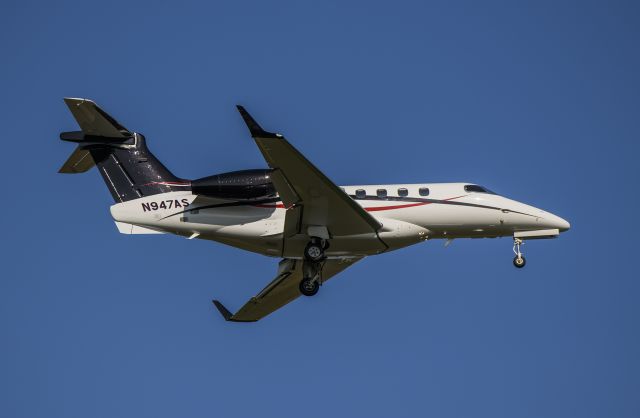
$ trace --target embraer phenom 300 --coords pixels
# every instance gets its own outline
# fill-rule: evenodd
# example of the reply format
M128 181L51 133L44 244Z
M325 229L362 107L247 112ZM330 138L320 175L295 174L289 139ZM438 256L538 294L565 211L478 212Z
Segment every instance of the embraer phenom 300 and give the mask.
M187 180L174 176L148 149L143 135L128 130L88 99L66 98L65 101L82 131L62 132L60 139L79 144L59 172L64 173L82 173L96 165L115 201L111 213L120 232L126 234L159 234L170 233L190 238L213 240L245 250L281 259L275 279L235 313L231 313L218 301L212 301L226 320L238 322L257 321L301 295L314 296L324 282L356 262L366 257L398 249L430 239L447 239L509 236L514 240L514 266L524 268L525 260L520 248L525 239L554 238L571 226L558 216L496 194L475 183L456 183L337 186L288 142L282 135L266 131L239 105L239 111L269 167L218 174L195 180Z

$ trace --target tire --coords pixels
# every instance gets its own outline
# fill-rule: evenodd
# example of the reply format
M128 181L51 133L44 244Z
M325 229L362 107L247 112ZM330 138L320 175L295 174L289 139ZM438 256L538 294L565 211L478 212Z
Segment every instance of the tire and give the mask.
M523 268L526 264L526 260L523 255L519 258L517 255L513 260L513 263L516 268Z
M304 254L305 259L309 261L316 262L322 261L325 257L324 250L320 244L312 242L305 247Z
M319 285L318 281L316 281L306 278L308 279L304 279L300 282L299 287L300 293L306 296L313 296L318 293L320 285Z

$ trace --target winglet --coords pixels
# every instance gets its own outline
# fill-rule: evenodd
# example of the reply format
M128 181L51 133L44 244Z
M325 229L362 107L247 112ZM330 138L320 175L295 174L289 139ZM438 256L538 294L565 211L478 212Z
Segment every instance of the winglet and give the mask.
M223 304L217 300L212 300L213 303L218 310L224 318L227 321L231 321L232 316L233 316Z
M237 108L250 131L251 137L270 138L281 138L282 136L278 134L265 131L246 110L243 106L237 104Z
M238 320L233 318L233 314L220 302L217 300L212 300L213 303L218 310L219 311L226 321L235 322L256 322L252 320Z

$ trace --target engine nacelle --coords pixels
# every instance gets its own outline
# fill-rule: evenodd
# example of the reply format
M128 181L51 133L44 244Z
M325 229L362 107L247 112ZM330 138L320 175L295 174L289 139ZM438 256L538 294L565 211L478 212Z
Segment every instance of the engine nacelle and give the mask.
M270 174L271 170L265 169L253 169L219 174L198 179L191 182L192 193L215 198L230 199L252 199L272 197L276 196L276 191L270 179Z

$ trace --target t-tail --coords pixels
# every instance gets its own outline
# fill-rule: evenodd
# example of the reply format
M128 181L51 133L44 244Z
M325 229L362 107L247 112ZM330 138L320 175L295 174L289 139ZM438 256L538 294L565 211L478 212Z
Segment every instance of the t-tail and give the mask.
M175 191L183 191L192 190L190 181L176 178L148 149L143 135L128 130L90 100L78 98L64 98L66 103L82 131L64 132L60 134L60 139L79 144L75 150L60 169L59 173L83 173L96 166L116 202L123 202L146 196Z

